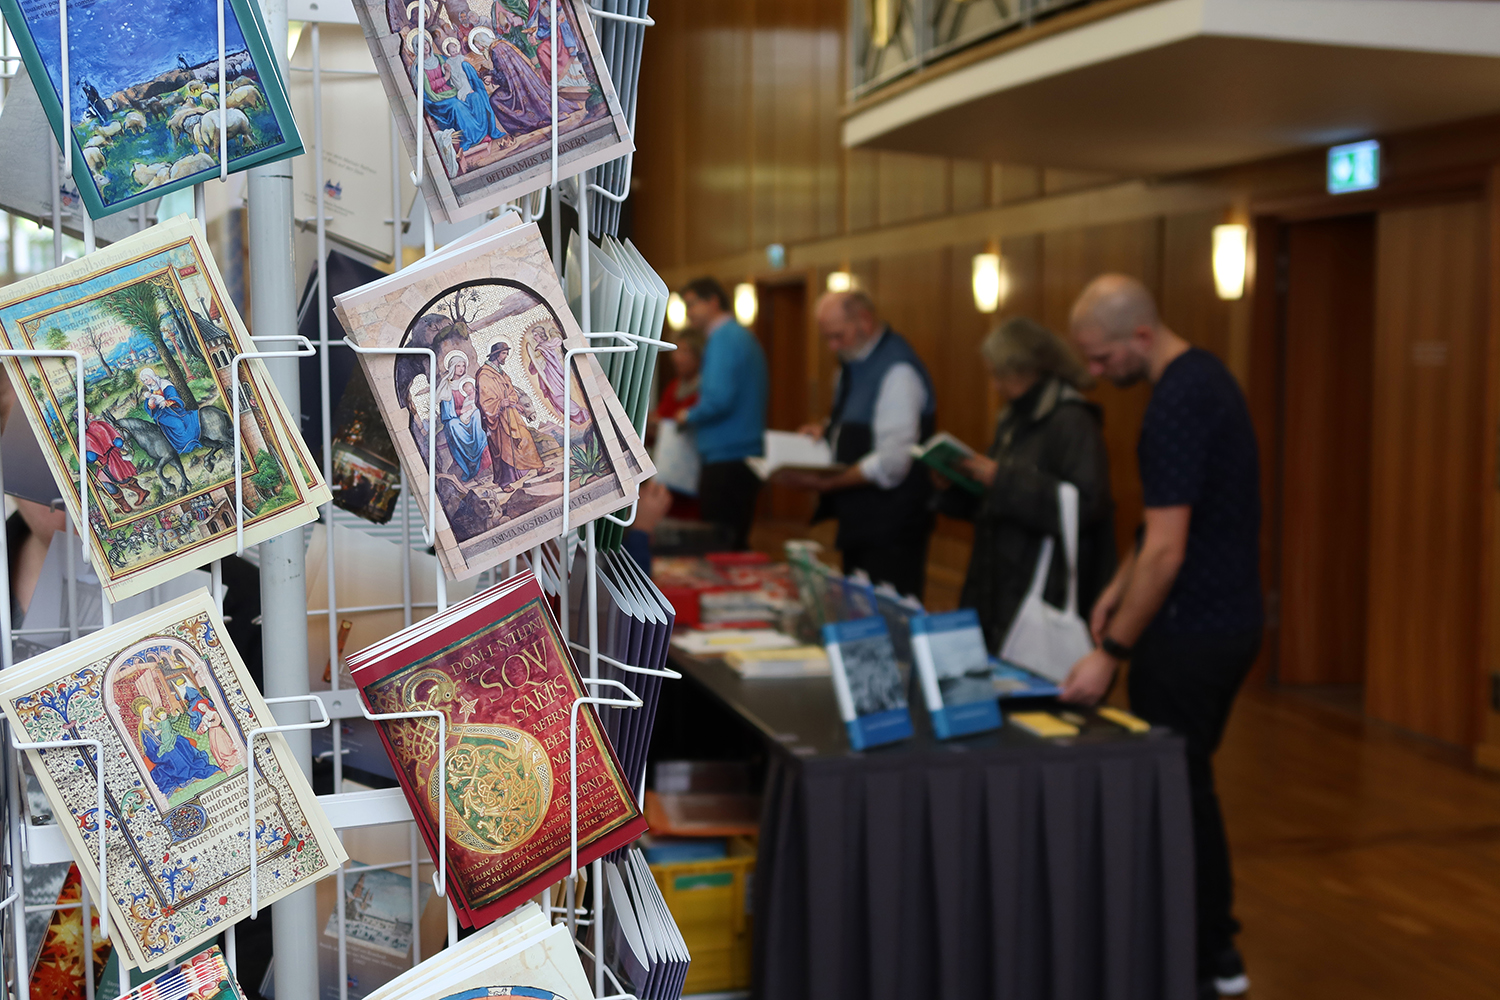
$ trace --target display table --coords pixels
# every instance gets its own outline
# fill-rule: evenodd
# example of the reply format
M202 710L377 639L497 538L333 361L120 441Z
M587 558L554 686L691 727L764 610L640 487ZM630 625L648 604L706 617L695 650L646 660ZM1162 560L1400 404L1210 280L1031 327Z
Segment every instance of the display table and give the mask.
M1194 994L1193 860L1186 769L1181 740L1168 734L1131 735L1113 727L1090 728L1066 746L1041 740L1014 728L945 743L934 740L925 711L914 705L915 739L861 753L850 751L828 678L742 681L729 667L673 652L673 662L694 684L755 730L768 748L768 769L754 886L754 995L765 1000L892 1000L916 997L1189 1000Z

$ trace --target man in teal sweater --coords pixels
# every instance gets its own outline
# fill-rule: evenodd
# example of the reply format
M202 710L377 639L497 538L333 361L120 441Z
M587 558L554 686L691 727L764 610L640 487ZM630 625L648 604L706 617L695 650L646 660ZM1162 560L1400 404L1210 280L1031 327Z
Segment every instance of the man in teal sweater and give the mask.
M707 522L724 526L732 532L734 549L746 549L761 481L744 462L744 458L762 455L768 392L767 364L757 337L734 320L726 291L714 278L704 276L680 289L690 324L707 338L700 373L699 401L683 418L694 430L702 462L698 495L701 516Z

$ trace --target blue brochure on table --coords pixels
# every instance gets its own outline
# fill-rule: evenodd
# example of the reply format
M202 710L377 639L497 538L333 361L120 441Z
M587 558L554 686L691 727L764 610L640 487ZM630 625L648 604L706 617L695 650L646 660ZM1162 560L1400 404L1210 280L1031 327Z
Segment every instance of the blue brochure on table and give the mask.
M992 678L991 665L977 613L972 609L961 609L953 612L914 616L911 621L913 661L937 737L944 739L1000 728L1002 722Z
M851 744L856 750L909 738L913 732L902 683L885 620L876 616L850 621L825 624L822 630L840 713L846 724Z
M1050 680L992 656L990 660L993 681L996 697L1000 699L1055 697L1061 693L1060 687Z

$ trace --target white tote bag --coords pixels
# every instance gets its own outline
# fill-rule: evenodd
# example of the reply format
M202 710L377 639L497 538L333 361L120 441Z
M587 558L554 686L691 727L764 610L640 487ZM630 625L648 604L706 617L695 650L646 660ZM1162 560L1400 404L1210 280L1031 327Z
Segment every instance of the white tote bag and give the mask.
M1044 540L1029 589L1002 645L999 657L1058 683L1064 681L1073 665L1094 648L1087 622L1079 616L1077 607L1078 491L1071 483L1061 482L1058 487L1058 498L1068 573L1067 604L1061 609L1048 605L1043 596L1053 555L1053 541L1050 536Z
M701 460L696 447L692 428L681 425L674 419L662 419L658 425L656 445L653 461L657 469L657 480L673 491L688 496L697 496Z

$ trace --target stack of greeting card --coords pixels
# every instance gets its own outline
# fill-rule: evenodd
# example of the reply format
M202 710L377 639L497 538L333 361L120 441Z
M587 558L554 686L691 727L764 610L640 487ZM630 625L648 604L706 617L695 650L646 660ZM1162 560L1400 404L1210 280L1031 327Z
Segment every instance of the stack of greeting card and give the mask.
M590 330L607 334L621 332L651 339L660 339L670 290L633 243L604 236L598 246L586 240L590 263ZM598 378L605 378L613 388L627 419L638 436L645 433L659 348L655 345L617 337L594 337L595 344L614 349L610 352L585 359ZM570 307L581 324L583 317L582 274L578 240L570 242L564 276ZM616 550L623 540L625 527L607 522L600 526L599 544L606 550ZM636 450L632 456L644 479L656 474L656 468L645 453ZM635 346L636 350L620 351L626 346Z
M641 1000L675 1000L682 996L691 958L682 934L642 853L633 847L619 860L604 867L609 888L606 895L613 918L606 923L604 961ZM717 876L695 876L712 879Z
M430 716L381 721L379 731L433 858L446 851L448 896L465 926L484 926L570 871L572 803L570 733L576 702L587 695L542 589L531 571L526 571L349 657L351 674L373 714L433 712L442 714L443 728ZM632 841L645 831L645 820L590 704L576 707L578 863L582 865ZM446 844L439 841L440 815L444 816Z
M244 996L222 953L217 946L209 946L185 961L136 987L119 1000L244 1000Z
M565 492L571 528L630 504L652 469L637 431L592 357L567 354L590 346L573 319L536 225L517 225L510 214L401 272L336 297L335 312L353 344L386 353L360 353L360 360L416 501L435 529L437 552L449 577L463 580L562 533ZM429 460L434 466L436 505L429 510Z
M5 358L6 369L75 525L84 521L78 476L83 463L90 558L109 600L116 602L237 550L237 522L243 522L243 544L252 545L312 520L331 496L220 279L200 225L184 216L160 224L80 259L0 290L0 340L6 349L76 353L82 362L84 428L78 429L78 363L71 357ZM235 446L240 451L239 488L235 484ZM239 400L233 400L236 370Z
M623 669L621 664L661 672L665 667L676 615L674 608L629 554L619 551L597 555L597 599L598 675L626 686L642 700L641 707L600 706L598 714L631 789L643 789L649 750L663 677L660 673L642 673ZM587 647L589 632L587 612L587 570L585 553L580 546L574 553L571 574L567 577L569 636L579 653L581 668L590 669L582 649ZM547 594L559 600L564 589L557 543L543 546L537 573ZM606 687L600 693L617 697L620 688Z
M554 924L536 903L528 903L505 918L451 946L370 994L366 1000L480 1000L495 997L519 997L534 1000L593 1000L594 993L566 924Z
M128 967L152 968L189 953L250 912L250 848L256 850L258 903L262 906L331 874L347 857L281 734L251 732L278 724L244 668L206 591L200 591L40 655L0 674L0 704L18 742L100 741L102 756L90 744L27 751L92 898L107 900L111 939ZM101 893L97 844L105 837L107 880ZM106 817L98 816L97 781L104 783ZM252 768L255 785L255 816L249 815Z

